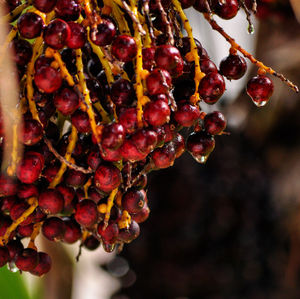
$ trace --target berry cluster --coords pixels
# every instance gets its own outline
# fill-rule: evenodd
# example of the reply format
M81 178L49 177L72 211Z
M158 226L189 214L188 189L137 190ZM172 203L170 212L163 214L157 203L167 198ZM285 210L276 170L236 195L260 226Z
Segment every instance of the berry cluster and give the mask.
M2 17L11 23L11 30L3 47L8 46L13 50L20 86L20 103L18 108L23 118L20 136L14 131L14 140L20 139L24 147L23 157L17 157L13 149L11 163L0 177L1 214L0 221L0 266L8 264L36 275L42 275L50 270L51 260L47 253L37 251L34 241L40 231L49 241L60 241L70 244L80 241L82 246L92 250L101 244L108 253L137 238L140 232L139 224L146 220L150 212L146 193L147 175L150 171L169 167L187 150L199 163L204 163L215 146L215 136L223 133L227 122L219 110L207 114L200 108L200 103L215 104L225 91L224 76L230 80L237 80L245 74L247 66L245 59L238 52L259 67L258 75L248 82L247 91L256 105L261 107L268 101L273 91L273 85L266 73L276 75L297 91L296 86L275 71L258 61L235 42L212 18L214 13L225 19L229 19L235 16L243 1L233 0L142 0L105 0L101 1L79 0L36 0L26 2L6 0L11 13ZM191 27L182 9L192 6L200 11L214 29L224 36L231 45L229 55L223 59L218 69L200 42L193 37ZM180 132L183 128L190 128L186 141ZM2 146L6 138L1 124ZM29 238L28 246L24 249L22 240ZM184 37L180 29L182 24L188 35Z

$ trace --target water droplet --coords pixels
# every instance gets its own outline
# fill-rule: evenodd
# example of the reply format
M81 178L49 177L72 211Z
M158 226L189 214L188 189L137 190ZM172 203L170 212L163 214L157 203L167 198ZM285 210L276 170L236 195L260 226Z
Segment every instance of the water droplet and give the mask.
M16 266L14 262L11 262L7 264L7 268L12 272L15 273L19 271L19 270Z
M255 31L254 28L253 24L249 24L248 29L248 33L250 34L254 34Z
M207 160L209 155L204 156L202 155L193 155L193 157L197 162L202 164L206 163Z
M113 244L103 243L103 247L106 252L110 253L114 250L115 246L115 244Z
M269 99L267 98L254 99L252 98L253 103L258 107L262 107L265 106Z

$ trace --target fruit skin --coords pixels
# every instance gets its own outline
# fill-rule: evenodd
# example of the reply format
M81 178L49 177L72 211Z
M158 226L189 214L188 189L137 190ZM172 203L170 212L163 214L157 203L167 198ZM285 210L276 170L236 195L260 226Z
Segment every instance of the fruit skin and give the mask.
M130 213L136 213L140 212L143 208L147 199L146 194L144 190L129 190L123 195L122 200L122 207Z
M71 114L76 111L79 106L79 97L77 93L72 89L68 87L64 88L58 92L56 94L54 98L54 104L57 110L59 110L62 114L66 116Z
M12 178L8 177L3 174L0 174L0 197L9 196L15 195L17 193L18 189L18 185Z
M50 66L42 66L42 67L38 69L35 73L34 77L34 81L37 87L43 92L48 93L52 93L56 91L61 87L62 83L62 79L59 71L55 69Z
M160 126L168 122L171 112L169 105L164 101L159 99L158 100L149 102L146 106L144 112L144 117L147 122L148 123L153 126Z
M135 41L133 37L126 35L120 35L116 37L112 43L111 52L117 59L123 62L128 62L134 59L137 53L137 46Z
M254 103L258 106L262 106L266 104L270 98L273 93L274 88L272 80L267 77L267 76L263 75L259 75L252 78L248 81L246 91L247 89L247 94L250 96Z
M217 135L221 133L226 127L227 122L224 116L221 112L217 111L215 111L206 115L203 122L204 128L207 133L211 135Z
M42 12L47 13L51 11L52 11L55 6L56 2L56 0L33 0L33 4L36 8Z
M23 271L32 271L38 264L38 254L36 250L29 248L25 248L16 258L15 263L18 268Z
M44 213L49 214L57 214L61 212L63 210L64 206L64 201L63 197L58 190L52 189L48 189L40 193L38 200L39 206Z
M189 127L193 125L200 117L200 112L199 108L189 103L186 103L179 105L177 110L174 114L174 118L177 122L179 124L185 127Z
M163 69L156 68L150 73L146 79L146 84L148 93L151 95L164 94L168 92L171 86L172 80L171 76L170 76L169 72Z
M82 236L81 227L74 219L67 217L63 219L63 220L65 224L65 230L63 238L63 241L69 244L72 244L79 240Z
M51 268L52 262L51 257L46 253L42 252L38 252L38 263L34 269L30 271L30 273L39 277L49 272Z
M89 199L84 199L77 204L76 207L75 215L74 216L76 221L81 225L86 227L90 227L96 223L98 219L98 213L97 206L94 201L93 201Z
M90 38L93 43L99 46L105 46L111 44L112 41L116 34L116 28L112 21L111 21L107 19L102 19L100 24L95 28L93 28L90 32Z
M220 73L230 80L237 80L241 78L245 73L247 69L247 64L244 58L238 55L233 55L231 54L223 59L220 63Z
M27 39L32 39L37 37L40 36L44 26L44 23L41 17L37 14L30 12L26 12L18 19L18 23L17 24L19 32L22 36L23 37Z
M42 232L43 234L48 240L53 241L59 241L63 239L65 231L65 226L64 221L57 217L50 217L45 220L42 226Z
M194 156L197 157L206 156L210 154L213 150L215 146L215 141L213 137L214 136L209 135L205 132L203 131L199 131L201 132L195 132L191 134L190 135L187 140L186 147L189 152Z
M120 170L116 167L112 165L100 165L97 169L94 176L94 181L95 187L99 188L98 189L107 193L111 192L113 189L117 188L120 184L122 179Z

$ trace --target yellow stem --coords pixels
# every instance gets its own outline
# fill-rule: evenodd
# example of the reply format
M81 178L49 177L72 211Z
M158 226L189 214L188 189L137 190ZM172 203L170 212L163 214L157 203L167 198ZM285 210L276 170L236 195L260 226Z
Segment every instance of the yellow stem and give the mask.
M43 222L37 222L39 223L35 223L34 226L33 231L30 237L30 240L27 247L32 249L37 250L36 246L35 245L35 240L38 235L39 235L41 226L42 226Z
M13 176L15 173L17 165L18 159L18 129L16 124L14 124L13 127L13 141L11 157L11 163L7 170L7 174L10 176Z
M104 221L104 228L105 230L108 225L108 224L110 217L111 209L112 209L115 197L118 191L118 188L117 188L113 190L110 194L108 198L107 203L106 211Z

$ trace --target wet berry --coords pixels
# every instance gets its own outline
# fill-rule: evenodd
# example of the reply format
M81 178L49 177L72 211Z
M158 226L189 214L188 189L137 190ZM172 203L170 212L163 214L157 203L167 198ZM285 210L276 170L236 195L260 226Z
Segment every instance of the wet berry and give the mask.
M48 189L40 193L38 200L39 206L44 213L49 214L57 214L63 210L64 206L64 201L63 197L59 191L54 189Z
M49 272L51 268L52 262L51 257L46 253L42 252L38 252L38 263L34 269L29 271L31 272L30 273L37 276L41 276Z
M111 44L112 41L116 34L116 29L114 23L108 19L102 19L100 25L99 23L97 27L91 29L90 34L90 38L93 43L99 46L105 46Z
M29 248L25 248L16 258L15 263L18 268L19 269L23 271L32 271L37 265L39 260L38 259L38 254L36 250Z
M76 111L79 106L79 97L77 93L72 89L68 87L65 87L57 93L56 94L54 98L54 104L58 111L59 111L64 115L66 116L71 114L75 111Z
M119 186L121 182L121 174L120 170L116 167L112 165L100 165L97 169L94 176L94 182L96 187L102 191L107 192L111 192L111 191Z
M53 241L57 241L62 240L65 232L65 226L64 221L57 217L50 217L45 220L42 226L42 232L43 234L48 240Z
M122 207L130 213L137 213L141 211L144 206L147 199L146 194L144 190L136 190L132 189L134 190L130 190L125 193L124 194L122 198Z
M97 206L94 201L93 201L89 199L85 199L77 203L75 213L75 220L81 225L85 227L90 227L96 223L98 219L98 213Z
M245 73L247 69L247 64L244 58L238 55L230 55L226 57L220 62L220 73L230 80L237 80L241 78Z
M226 126L226 120L224 116L221 112L217 111L214 111L214 112L207 114L204 119L204 128L207 133L211 135L216 135L222 133Z
M116 58L117 59L123 62L128 62L132 60L136 56L137 52L137 46L135 41L133 37L126 35L120 35L116 37L112 43L111 52Z
M61 75L59 71L49 66L43 66L37 70L34 76L34 81L37 87L43 92L48 93L52 93L56 91L61 87L62 81Z
M147 90L150 95L163 94L168 92L171 86L172 80L170 75L168 71L162 69L156 68L149 75L146 79L146 82Z
M17 24L19 32L21 36L27 39L32 39L37 37L40 36L44 26L44 23L42 19L39 15L32 12L25 12L18 20L18 24Z

